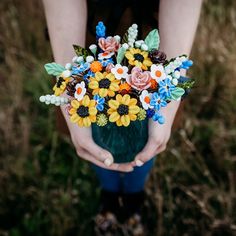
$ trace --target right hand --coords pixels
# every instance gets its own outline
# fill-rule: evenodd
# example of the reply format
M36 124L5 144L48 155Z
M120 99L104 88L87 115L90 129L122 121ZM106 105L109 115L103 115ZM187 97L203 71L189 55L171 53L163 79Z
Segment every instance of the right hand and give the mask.
M105 169L114 170L116 171L127 172L133 171L133 167L132 167L131 163L127 163L123 164L114 163L114 159L111 153L108 151L102 148L95 143L92 137L92 132L91 127L87 128L83 127L82 128L78 126L75 124L69 123L71 124L68 124L71 136L72 141L74 145L78 156L92 163Z

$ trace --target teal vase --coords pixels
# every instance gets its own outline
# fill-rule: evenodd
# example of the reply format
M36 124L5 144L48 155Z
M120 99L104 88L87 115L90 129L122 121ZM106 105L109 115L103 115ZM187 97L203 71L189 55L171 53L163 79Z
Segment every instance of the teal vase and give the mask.
M128 127L118 126L114 123L109 122L106 126L102 127L95 124L92 125L92 132L94 141L100 146L105 149L111 152L114 158L114 163L124 163L133 161L137 153L141 151L147 142L148 136L148 119L141 121L137 121L131 122Z

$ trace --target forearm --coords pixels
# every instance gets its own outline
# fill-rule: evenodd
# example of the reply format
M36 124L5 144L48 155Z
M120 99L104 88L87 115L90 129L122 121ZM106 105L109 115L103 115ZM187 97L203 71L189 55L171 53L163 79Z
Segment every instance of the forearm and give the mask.
M86 0L43 0L45 11L48 28L54 59L58 63L64 65L72 60L75 55L72 45L77 44L83 46L85 45L86 32L87 12ZM75 125L70 122L65 110L62 106L61 109L70 129Z
M167 54L167 58L169 59L183 54L190 55L191 50L194 38L198 23L201 7L202 0L190 0L192 1L184 0L160 0L159 15L159 19L160 45L160 50L165 52ZM166 123L172 124L176 113L178 109L180 102L172 102L163 110L163 114L167 119ZM183 72L180 74L184 75Z

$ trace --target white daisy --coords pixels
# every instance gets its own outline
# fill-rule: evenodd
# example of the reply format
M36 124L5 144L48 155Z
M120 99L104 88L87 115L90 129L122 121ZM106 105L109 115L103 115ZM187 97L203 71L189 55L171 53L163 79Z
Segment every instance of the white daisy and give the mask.
M74 97L79 101L81 101L83 98L86 92L85 84L82 80L82 82L77 84L75 88L76 90L74 94Z
M112 57L114 54L114 52L109 53L105 52L101 53L99 53L98 56L99 61L100 60L104 59L108 59Z
M150 73L152 78L156 80L156 82L158 82L166 78L166 76L164 68L162 65L156 65L154 63L151 67L151 73Z
M114 74L115 78L119 80L122 78L126 79L128 76L128 68L125 66L121 66L120 64L116 64L114 68L111 69L111 73Z
M150 105L151 97L152 99L152 95L150 92L149 94L147 90L143 90L140 96L140 100L144 109L147 110L150 108L152 108L154 107Z

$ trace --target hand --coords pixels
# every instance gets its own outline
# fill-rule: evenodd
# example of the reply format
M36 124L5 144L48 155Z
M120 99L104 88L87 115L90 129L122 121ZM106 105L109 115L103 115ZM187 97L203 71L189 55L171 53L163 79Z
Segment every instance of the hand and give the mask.
M73 144L74 144L76 151L78 156L96 165L106 169L119 171L124 172L129 172L133 170L133 166L129 163L125 164L121 164L113 163L114 161L112 154L108 151L104 149L99 146L93 141L91 128L81 128L79 127L75 124L69 123L71 124L68 124Z
M179 106L179 102L173 101L166 106L161 112L167 121L163 124L160 124L150 119L149 122L149 126L148 128L149 132L149 136L148 141L143 150L136 155L135 159L132 163L133 166L141 166L152 158L165 150L170 137L172 124L177 110Z

